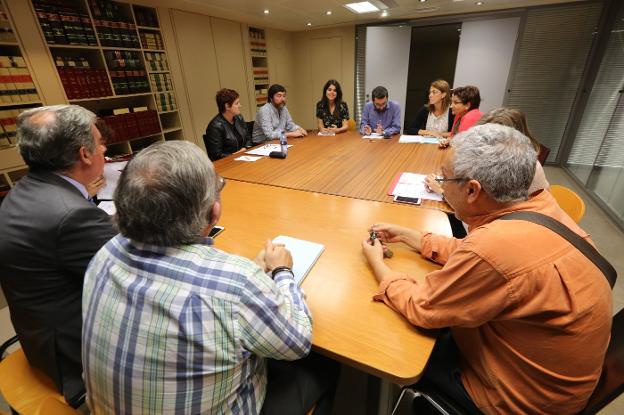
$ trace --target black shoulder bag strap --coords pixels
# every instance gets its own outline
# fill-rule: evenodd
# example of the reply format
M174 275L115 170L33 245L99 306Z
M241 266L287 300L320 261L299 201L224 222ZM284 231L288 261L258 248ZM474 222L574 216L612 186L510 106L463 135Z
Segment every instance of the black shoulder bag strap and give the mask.
M609 262L587 241L560 222L548 216L536 212L526 211L516 211L498 218L504 220L523 220L541 225L549 229L558 234L574 246L599 268L613 289L617 278L617 272Z

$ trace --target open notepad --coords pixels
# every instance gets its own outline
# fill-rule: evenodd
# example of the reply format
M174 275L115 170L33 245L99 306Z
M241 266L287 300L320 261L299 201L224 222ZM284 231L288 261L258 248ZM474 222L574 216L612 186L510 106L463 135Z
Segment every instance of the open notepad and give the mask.
M291 252L293 260L293 272L297 285L301 285L305 277L324 250L324 245L291 237L280 235L273 239L273 243L277 243L284 244L286 248Z

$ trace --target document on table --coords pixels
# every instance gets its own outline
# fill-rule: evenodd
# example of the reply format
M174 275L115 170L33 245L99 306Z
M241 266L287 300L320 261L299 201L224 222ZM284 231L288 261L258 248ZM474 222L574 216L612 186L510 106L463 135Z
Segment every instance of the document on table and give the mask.
M440 140L439 138L426 136L414 135L401 135L398 142L401 143L409 143L432 144L439 144Z
M320 136L334 136L337 134L334 132L323 132L319 131L317 135Z
M404 172L401 175L392 193L394 195L395 195L432 200L443 201L442 196L436 193L427 191L424 182L426 175L413 173Z
M249 156L244 156L244 155L236 158L233 160L241 161L254 162L262 158L263 157Z
M293 261L293 272L297 285L301 285L303 280L324 250L324 245L308 241L281 235L273 239L273 243L285 244L285 246L291 253Z
M121 174L121 172L125 167L128 161L123 161L121 162L105 163L103 176L104 176L106 183L104 187L99 191L97 195L99 200L112 200L114 192L117 186L117 183Z
M110 200L112 201L102 201L98 204L98 208L99 208L105 211L108 215L113 216L116 212L116 207L114 201Z
M372 133L371 134L362 136L363 139L383 139L384 137L382 134Z
M269 154L273 151L281 151L281 147L280 144L276 144L270 143L272 144L266 144L255 149L246 152L246 154L256 155L261 156L269 156ZM292 145L287 145L288 148L292 147Z

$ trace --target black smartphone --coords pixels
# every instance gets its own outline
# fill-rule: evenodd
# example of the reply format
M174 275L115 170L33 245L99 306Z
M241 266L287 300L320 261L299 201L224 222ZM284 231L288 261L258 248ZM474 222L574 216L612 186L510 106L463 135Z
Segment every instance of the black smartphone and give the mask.
M419 198L415 198L403 196L396 195L394 198L394 201L397 202L410 204L419 205L421 204L421 199Z
M208 235L209 237L214 238L221 233L224 229L224 227L220 226L214 226L210 231Z

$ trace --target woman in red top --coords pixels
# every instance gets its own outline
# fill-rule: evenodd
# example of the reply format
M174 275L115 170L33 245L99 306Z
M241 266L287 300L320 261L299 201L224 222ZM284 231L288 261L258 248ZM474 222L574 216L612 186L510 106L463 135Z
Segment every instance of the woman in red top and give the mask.
M465 86L452 89L451 110L455 116L449 139L441 140L440 147L447 147L450 139L456 134L467 130L473 126L483 115L479 109L481 99L479 89L475 86Z

